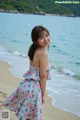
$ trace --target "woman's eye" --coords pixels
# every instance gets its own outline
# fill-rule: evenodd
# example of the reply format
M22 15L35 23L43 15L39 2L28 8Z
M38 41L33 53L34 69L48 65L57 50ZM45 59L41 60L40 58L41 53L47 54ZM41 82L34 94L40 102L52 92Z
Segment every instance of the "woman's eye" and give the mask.
M39 39L42 39L49 36L50 35L46 34L45 35L40 37Z
M41 39L42 39L42 37L38 38Z
M44 35L47 37L48 37L48 34Z

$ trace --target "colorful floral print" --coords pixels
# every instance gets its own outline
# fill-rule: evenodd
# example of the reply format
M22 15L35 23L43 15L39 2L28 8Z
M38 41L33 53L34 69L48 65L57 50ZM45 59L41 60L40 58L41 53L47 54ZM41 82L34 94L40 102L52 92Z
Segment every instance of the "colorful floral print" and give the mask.
M33 120L42 120L42 98L40 84L39 71L40 70L34 67L35 66L30 66L29 70L23 75L25 79L21 82L13 93L3 102L3 106L7 107L9 110L14 111L17 116L19 119L20 120L24 120L28 119ZM47 76L46 74L47 78L46 79L50 78L49 70L47 70Z

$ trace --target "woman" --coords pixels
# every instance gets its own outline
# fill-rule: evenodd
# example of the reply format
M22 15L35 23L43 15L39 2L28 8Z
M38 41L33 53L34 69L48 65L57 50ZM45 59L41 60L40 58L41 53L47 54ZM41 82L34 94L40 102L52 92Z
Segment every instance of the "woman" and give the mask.
M32 30L31 34L32 42L33 42L29 49L28 54L30 61L30 65L29 69L23 76L25 79L19 84L17 88L2 104L10 110L14 111L19 119L20 120L42 120L42 105L45 101L46 82L46 80L50 78L49 69L48 59L48 55L46 51L46 48L49 47L50 41L50 37L49 32L45 27L41 26L35 26Z

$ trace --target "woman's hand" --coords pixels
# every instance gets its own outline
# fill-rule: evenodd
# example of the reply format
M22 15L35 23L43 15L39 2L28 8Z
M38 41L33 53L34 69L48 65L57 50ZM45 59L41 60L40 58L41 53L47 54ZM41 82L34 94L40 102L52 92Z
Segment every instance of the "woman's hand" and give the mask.
M45 100L45 95L42 95L42 104L44 104Z

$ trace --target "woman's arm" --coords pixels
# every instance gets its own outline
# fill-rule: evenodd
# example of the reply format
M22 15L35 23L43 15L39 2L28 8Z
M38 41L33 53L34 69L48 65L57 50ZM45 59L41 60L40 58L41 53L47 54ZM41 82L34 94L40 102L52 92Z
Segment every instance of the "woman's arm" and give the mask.
M46 54L45 52L41 54L40 57L40 83L42 95L42 102L43 104L45 100L45 96L46 84L46 69L48 62L48 57L47 52Z

